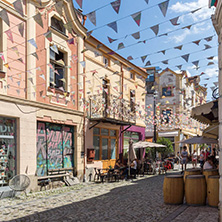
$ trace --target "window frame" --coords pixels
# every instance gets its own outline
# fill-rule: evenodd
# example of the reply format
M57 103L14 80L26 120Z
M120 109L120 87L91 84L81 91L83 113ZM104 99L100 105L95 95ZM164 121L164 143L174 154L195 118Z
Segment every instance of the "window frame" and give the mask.
M110 65L110 59L107 57L103 55L103 57L102 61L105 66L105 67L109 67ZM107 60L107 65L105 61Z
M56 15L52 15L54 16L51 16L50 21L50 27L54 30L60 33L61 34L67 36L65 37L69 37L66 35L66 28L64 27L64 23L62 19L58 18ZM59 30L59 29L52 25L52 19L56 19L57 21L62 23L63 31Z
M171 94L173 94L172 90L173 92L173 87L172 86L168 86L166 87L162 87L162 96L168 97L172 97L173 95ZM169 89L170 88L170 95L167 94L167 92L169 92L168 88ZM165 93L166 92L166 94L164 94L164 93L164 89L166 89Z
M63 70L63 75L60 79L65 78L63 79L67 80L67 75L66 64L67 57L66 52L64 52L58 49L59 53L62 53L63 55L63 59L64 65L60 64L58 61L62 59L60 59L56 60L57 52L56 54L53 50L49 49L49 54L50 64L53 66L54 70L58 70L59 69L54 67L58 66L61 67ZM56 87L56 82L58 74L55 73L49 66L49 88L58 90L59 91L63 92L63 90L60 89L60 87L63 87L65 93L66 91L67 93L67 81L66 82L63 82L63 86L57 86ZM55 85L53 83L52 85L51 77L51 73L52 71L54 75L53 78ZM55 55L55 59L52 59L51 57L51 53L52 51ZM58 81L62 81L60 80L58 78Z
M104 127L95 127L95 128L99 129L99 134L94 134L94 130L93 133L93 139L94 141L94 136L97 137L99 137L99 159L97 160L95 159L94 161L102 161L111 160L111 139L115 139L116 140L115 153L115 158L117 158L118 150L118 140L119 130L116 129L112 129ZM108 139L108 145L107 143L108 149L108 159L103 160L102 157L102 140L103 138ZM107 129L109 131L108 134L109 135L102 135L101 133L102 129ZM112 130L116 131L116 136L112 136L110 135L110 131L112 131ZM94 148L94 145L93 146Z
M134 72L130 72L130 78L131 80L135 80L135 73ZM132 75L132 76L131 77L131 75Z

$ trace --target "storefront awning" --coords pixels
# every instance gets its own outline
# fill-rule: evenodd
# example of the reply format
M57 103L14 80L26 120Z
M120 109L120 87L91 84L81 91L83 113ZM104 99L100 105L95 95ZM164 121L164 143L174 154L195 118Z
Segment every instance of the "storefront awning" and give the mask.
M161 137L173 137L178 136L178 131L169 131L167 132L158 132L158 136Z
M212 125L206 128L203 132L203 136L206 137L212 138L214 139L218 139L219 127L219 125L217 124L213 124L215 125Z
M212 124L218 121L218 100L215 100L197 107L193 108L192 110L191 117L202 123L207 124Z

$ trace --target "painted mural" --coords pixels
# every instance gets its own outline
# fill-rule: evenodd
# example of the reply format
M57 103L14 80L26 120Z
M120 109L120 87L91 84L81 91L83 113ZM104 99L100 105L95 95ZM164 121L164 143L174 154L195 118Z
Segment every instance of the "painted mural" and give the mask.
M47 170L53 169L68 168L73 167L73 127L71 127L55 124L47 123L43 123L39 122L37 132L37 175L40 176L47 175Z

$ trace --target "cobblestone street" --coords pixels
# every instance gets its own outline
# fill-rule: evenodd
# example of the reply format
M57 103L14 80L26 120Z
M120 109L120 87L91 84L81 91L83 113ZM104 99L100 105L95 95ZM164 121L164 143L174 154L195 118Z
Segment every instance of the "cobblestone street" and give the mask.
M92 221L159 221L173 221L177 222L184 221L212 221L216 222L217 220L218 213L217 209L208 207L194 207L167 205L163 204L162 189L164 176L147 176L134 181L125 181L113 183L95 184L80 184L73 187L67 187L30 194L27 198L22 195L18 198L11 199L11 198L1 200L0 203L1 221L77 221L81 222Z

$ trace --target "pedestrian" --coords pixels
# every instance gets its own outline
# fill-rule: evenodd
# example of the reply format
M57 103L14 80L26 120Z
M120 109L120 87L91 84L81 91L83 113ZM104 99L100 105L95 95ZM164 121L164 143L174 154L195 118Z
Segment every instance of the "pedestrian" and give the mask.
M197 166L197 154L195 149L192 155L192 162L193 168L196 168Z
M208 158L209 155L210 157L210 151L209 153L208 149L206 149L205 154L205 162Z
M181 158L180 152L177 152L176 161L178 166L178 170L179 168L180 170Z
M186 168L188 157L187 147L185 146L184 145L183 150L181 153L182 161L182 172L183 170L183 166L185 166L185 171L186 169Z
M205 156L204 153L204 151L202 150L199 157L200 167L203 168Z
M134 179L136 179L137 167L137 159L134 159L131 164L130 167L130 172L133 176L134 174Z

